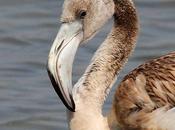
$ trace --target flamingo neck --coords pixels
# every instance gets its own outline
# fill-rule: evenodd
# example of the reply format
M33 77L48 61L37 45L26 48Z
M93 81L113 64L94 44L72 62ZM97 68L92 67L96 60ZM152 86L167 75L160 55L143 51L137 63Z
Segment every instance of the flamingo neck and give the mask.
M77 126L84 127L80 130L91 130L95 128L95 130L110 130L109 125L106 118L102 114L102 106L108 93L112 86L119 72L122 68L126 62L131 53L134 49L136 43L138 31L138 23L137 14L135 8L130 0L114 0L115 5L114 22L113 28L105 40L101 45L95 54L90 65L89 65L84 74L77 83L74 87L75 94L74 99L76 106L76 113L69 113L70 125L71 130L76 130Z
M136 10L133 4L130 0L114 0L115 5L114 22L113 28L105 40L101 45L95 54L90 65L89 65L84 74L80 79L78 83L75 85L77 96L74 97L75 101L81 99L83 104L88 106L93 104L94 108L98 108L101 110L102 106L109 91L119 72L122 68L128 59L128 58L134 49L136 43L138 31L138 22ZM79 86L81 86L81 89L79 89Z

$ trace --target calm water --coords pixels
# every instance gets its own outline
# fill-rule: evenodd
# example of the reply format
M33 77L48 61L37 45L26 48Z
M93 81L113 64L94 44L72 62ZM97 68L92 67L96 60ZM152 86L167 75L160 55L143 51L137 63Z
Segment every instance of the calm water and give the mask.
M58 98L51 85L46 72L45 66L49 50L59 27L59 16L61 12L61 6L64 0L0 0L0 77L0 130L66 130L66 119L65 108ZM141 21L141 32L138 44L133 56L130 59L124 70L120 74L119 80L132 69L148 59L154 58L167 53L168 52L175 50L175 0L136 0L136 4L138 8ZM74 82L80 77L97 47L103 40L111 26L110 24L107 24L97 36L87 45L81 47L78 52L75 63L74 72ZM105 113L110 108L111 100L114 88L105 104L104 109Z

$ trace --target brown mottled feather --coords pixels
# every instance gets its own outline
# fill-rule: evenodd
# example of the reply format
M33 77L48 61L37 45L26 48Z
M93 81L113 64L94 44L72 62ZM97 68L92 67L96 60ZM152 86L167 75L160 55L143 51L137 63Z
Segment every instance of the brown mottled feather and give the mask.
M115 116L119 126L125 130L160 130L159 126L152 120L153 117L155 112L161 108L165 107L167 111L168 110L174 107L175 107L175 52L173 52L169 54L161 57L157 59L149 61L135 69L131 73L126 76L119 86L115 94L113 105Z

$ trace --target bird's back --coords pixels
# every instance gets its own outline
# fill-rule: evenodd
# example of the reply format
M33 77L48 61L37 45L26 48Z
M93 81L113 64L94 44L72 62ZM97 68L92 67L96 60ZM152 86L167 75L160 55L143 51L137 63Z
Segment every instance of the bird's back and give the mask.
M112 111L112 115L116 122L122 129L127 130L174 130L175 128L175 70L175 51L169 54L153 60L147 62L138 67L126 76L117 89L114 98Z

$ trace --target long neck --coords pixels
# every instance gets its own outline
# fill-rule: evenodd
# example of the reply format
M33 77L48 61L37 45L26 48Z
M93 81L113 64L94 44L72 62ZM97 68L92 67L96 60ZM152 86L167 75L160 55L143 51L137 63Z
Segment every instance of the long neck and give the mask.
M90 106L94 102L95 107L101 109L104 101L117 75L123 66L126 62L129 56L134 49L136 42L138 31L138 23L137 14L135 8L132 3L128 0L114 0L115 5L114 24L114 25L110 33L105 41L103 42L93 58L91 63L87 69L85 73L78 83L78 86L82 85L84 89L80 90L82 97L86 103L90 102Z
M137 37L138 29L138 23L136 11L133 5L130 0L114 0L115 6L114 21L114 25L111 31L105 41L103 42L93 58L91 63L80 80L75 86L77 89L78 97L75 96L74 99L76 103L76 107L77 109L75 113L71 113L70 122L71 130L74 130L73 126L74 126L79 122L84 127L87 125L88 130L94 129L95 125L96 126L100 126L100 128L95 128L97 130L108 130L109 128L106 119L102 115L102 106L109 91L119 72L123 66L126 62L129 56L134 49ZM80 88L79 90L79 86L81 86ZM98 123L100 124L95 124Z

